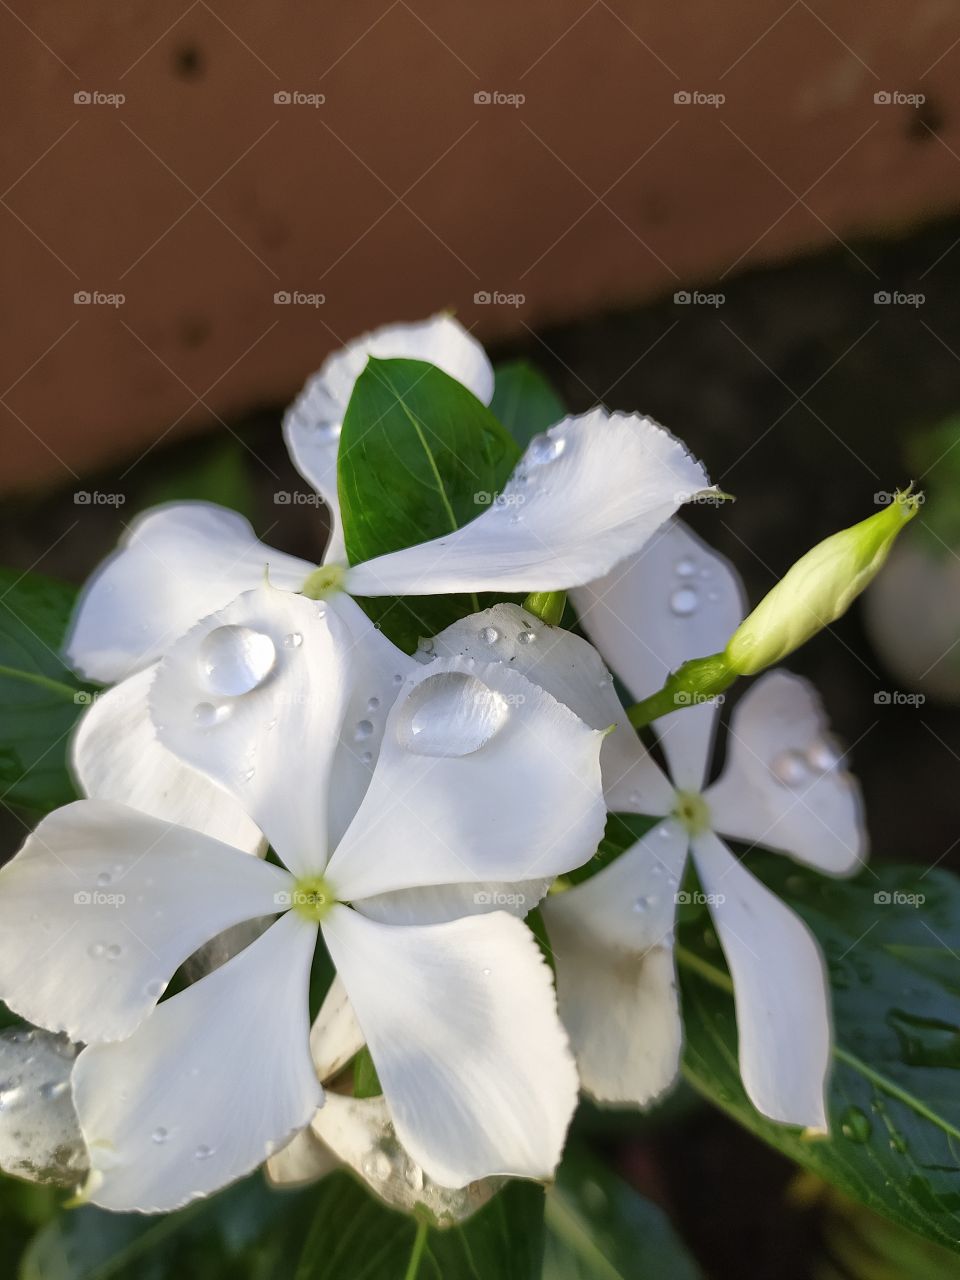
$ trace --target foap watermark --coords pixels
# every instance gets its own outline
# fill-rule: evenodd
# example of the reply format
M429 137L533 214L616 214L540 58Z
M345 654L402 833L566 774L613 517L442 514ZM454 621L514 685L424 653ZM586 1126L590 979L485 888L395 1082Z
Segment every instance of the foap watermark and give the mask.
M109 293L96 290L90 291L82 290L74 292L73 299L74 305L110 306L117 308L125 304L126 298L123 293Z
M323 293L306 292L297 290L281 290L274 293L273 300L275 305L287 305L319 307L325 304L326 298Z
M909 93L898 90L884 90L873 93L873 101L875 105L901 105L917 107L924 105L927 99L923 93Z
M95 906L99 907L106 906L117 909L126 903L126 895L119 893L108 893L97 890L89 891L84 890L76 892L73 896L74 904L80 906Z
M509 306L517 308L525 304L526 298L523 293L506 292L495 290L491 291L481 290L474 293L474 305L483 305Z
M926 896L922 893L917 892L893 891L879 890L874 893L873 900L876 905L908 906L917 908L925 904Z
M325 94L314 92L306 92L298 90L280 90L273 93L273 104L280 105L307 106L315 109L325 104L326 100Z
M874 293L873 300L875 305L907 306L916 309L925 304L926 298L925 294L917 292L909 292L880 290Z
M709 703L719 707L726 701L726 695L722 693L709 695L700 692L684 691L679 691L674 694L674 703L679 706L694 706Z
M680 890L674 896L675 905L684 906L692 905L699 906L720 906L726 901L726 896L721 893L704 893L698 890L692 891Z
M873 700L875 705L882 706L905 706L918 707L923 706L927 696L921 693L896 690L879 690L874 693Z
M274 505L307 506L319 507L324 505L323 500L317 493L311 492L289 491L276 491L273 496Z
M474 904L478 906L490 906L499 908L525 907L527 900L523 893L510 893L499 891L480 890L474 893L473 898Z
M101 692L89 690L76 690L73 695L73 701L76 706L90 706L102 696Z
M886 506L891 504L899 498L897 492L885 491L877 491L873 496L874 504L880 506ZM915 494L911 494L911 501L915 500L918 505L925 501L925 494L921 492Z
M718 308L725 304L725 294L718 292L705 292L697 290L689 291L685 289L674 292L673 301L675 305L694 305Z
M117 109L125 103L126 99L124 93L114 92L104 92L96 90L79 90L74 92L73 97L74 104L79 105L108 106Z
M75 505L108 506L120 507L126 503L126 494L114 492L92 491L79 490L74 492L73 499Z
M726 102L726 97L723 93L715 92L705 92L694 90L679 90L674 92L673 99L674 104L681 105L708 106L717 109Z
M508 106L518 108L525 103L526 99L524 93L512 92L504 92L497 90L482 90L474 93L473 100L475 105Z
M490 506L510 508L521 506L525 500L525 495L518 492L507 493L484 491L476 491L473 496L474 504L480 506Z

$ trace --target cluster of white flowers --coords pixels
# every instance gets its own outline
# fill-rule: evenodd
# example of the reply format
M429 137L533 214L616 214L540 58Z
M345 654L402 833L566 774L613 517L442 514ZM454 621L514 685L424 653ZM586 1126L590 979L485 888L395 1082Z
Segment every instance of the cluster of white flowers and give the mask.
M266 1163L275 1182L303 1182L345 1163L397 1206L427 1205L441 1221L471 1213L503 1176L551 1177L581 1088L599 1100L646 1106L675 1081L682 1042L672 934L688 851L711 909L735 989L743 1082L756 1107L775 1120L824 1130L831 1018L821 956L806 926L749 872L715 832L783 852L831 874L849 873L865 855L859 801L810 686L778 671L760 678L734 712L723 775L708 782L717 703L680 708L656 723L669 780L628 723L606 664L640 700L684 660L721 650L744 616L736 574L674 517L681 504L709 489L708 476L677 440L648 419L599 411L565 419L529 445L504 493L522 495L522 514L499 502L453 534L347 568L337 501L337 446L345 409L368 356L417 358L437 366L489 404L494 376L483 350L451 317L372 333L329 358L285 417L285 437L295 464L331 509L333 533L322 568L266 547L238 514L201 503L176 504L145 514L85 589L68 642L69 660L86 676L112 685L86 712L73 743L74 772L85 798L46 816L0 875L0 998L38 1029L2 1043L8 1066L43 1050L60 1072L33 1140L61 1152L59 1177L88 1169L84 1195L110 1210L169 1211ZM463 619L408 657L373 626L351 594L363 597L570 590L588 641L507 603ZM657 823L609 866L571 887L565 876L595 856L608 812L650 815ZM319 934L338 974L311 1029L308 990ZM352 1098L346 1066L367 1047L383 1096ZM553 967L523 917L540 906ZM59 1161L41 1149L16 1167L47 1175Z

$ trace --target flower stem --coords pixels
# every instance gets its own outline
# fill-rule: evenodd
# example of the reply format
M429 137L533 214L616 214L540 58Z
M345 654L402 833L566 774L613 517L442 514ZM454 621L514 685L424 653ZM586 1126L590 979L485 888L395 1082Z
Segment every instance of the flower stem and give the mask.
M686 662L669 676L661 689L628 709L628 719L635 728L643 728L654 720L684 707L697 705L722 693L737 678L722 652Z
M410 1258L405 1275L404 1280L416 1280L428 1238L429 1226L422 1220L418 1225Z

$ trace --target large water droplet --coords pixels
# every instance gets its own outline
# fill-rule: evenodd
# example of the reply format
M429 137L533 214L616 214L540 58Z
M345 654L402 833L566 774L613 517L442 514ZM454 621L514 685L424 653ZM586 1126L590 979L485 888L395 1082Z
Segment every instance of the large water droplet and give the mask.
M775 778L783 785L791 787L797 787L808 778L808 768L805 756L795 749L788 749L778 754L774 759L771 765L771 770Z
M677 562L675 569L677 576L682 577L689 577L693 575L695 571L695 564L690 558L684 558Z
M380 699L376 696L372 696L368 699L367 706L367 710L370 712L374 712L380 708Z
M400 746L417 754L440 757L460 757L479 750L505 725L511 713L506 698L474 677L458 672L447 672L422 680L399 709L396 732Z
M202 727L209 727L222 722L229 715L229 708L224 704L216 705L209 702L201 702L194 707L193 716L196 723Z
M535 642L536 638L536 633L532 630L526 629L521 631L520 631L517 637L518 643L525 645Z
M240 696L257 688L272 673L276 660L276 651L273 641L268 635L245 626L227 625L212 630L201 643L198 660L202 679L209 691L226 696Z
M840 1127L843 1136L856 1143L865 1143L869 1138L872 1131L872 1124L865 1112L856 1106L851 1106L842 1114Z
M366 1176L376 1181L385 1181L390 1175L392 1171L392 1163L389 1157L382 1151L377 1150L369 1154L362 1162L362 1169Z
M692 587L684 586L675 590L670 597L670 608L672 613L677 616L684 617L692 615L696 611L698 604L698 597L696 592Z
M528 466L540 466L556 460L563 452L566 442L564 437L542 433L532 439L526 452L524 460Z
M480 637L486 644L493 645L500 639L500 632L494 626L485 626L480 632Z

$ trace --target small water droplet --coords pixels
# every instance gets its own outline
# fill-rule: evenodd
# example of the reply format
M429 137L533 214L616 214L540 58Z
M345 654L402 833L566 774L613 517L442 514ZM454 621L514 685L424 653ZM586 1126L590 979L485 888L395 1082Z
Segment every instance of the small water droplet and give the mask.
M282 643L284 648L291 649L299 648L302 644L303 640L302 634L298 632L292 632L284 636Z
M491 976L491 970L488 966L482 969L483 976Z
M843 1114L841 1118L841 1131L844 1137L856 1143L863 1143L868 1140L872 1131L872 1124L865 1112L854 1106L850 1106Z
M112 879L112 873L108 871L104 871L97 875L96 881L97 885L102 887L108 885Z
M371 764L373 760L373 753L369 750L365 750L362 754L361 759L364 764Z
M152 1140L156 1145L161 1145L167 1142L170 1135L168 1130L163 1127L157 1127L152 1134Z
M499 640L500 636L498 629L492 626L485 626L480 632L480 638L489 645L493 645Z
M53 1101L67 1093L69 1089L69 1081L65 1080L59 1080L57 1081L49 1081L41 1084L38 1091L41 1097L47 1101Z
M404 678L402 674L396 673L393 677L393 683L396 687L402 685Z
M634 912L640 914L646 912L654 900L649 896L645 895L641 895L634 900L633 907Z
M904 1136L896 1131L891 1131L889 1139L889 1144L891 1149L900 1154L905 1154L908 1149L908 1144Z
M423 1171L420 1166L409 1160L404 1170L404 1180L414 1191L419 1192L423 1190L424 1184L424 1176Z
M446 672L423 680L411 693L399 710L396 729L397 739L402 747L417 754L438 757L460 757L479 750L508 722L510 711L506 698L474 677L461 672Z
M684 558L677 562L675 569L677 576L682 577L689 577L693 575L695 571L695 564L690 558Z
M196 723L203 727L210 727L223 721L229 713L229 709L225 704L217 705L207 702L201 702L194 707L193 716Z
M108 946L105 953L107 959L111 960L111 961L119 959L123 953L123 947L119 944L115 943Z
M194 1155L195 1159L202 1161L210 1158L215 1154L215 1149L205 1144L200 1144L195 1150Z
M517 638L519 644L526 645L532 643L536 640L537 637L535 632L526 628L520 632Z
M380 706L380 699L375 696L371 696L367 703L367 710L370 712L375 712Z
M807 762L814 771L821 773L832 772L840 762L841 754L832 743L826 740L813 743L808 749L806 755Z
M148 982L144 988L144 992L149 998L156 999L160 997L166 989L167 983L162 980L156 979Z
M385 1181L392 1171L392 1163L390 1159L384 1152L378 1150L369 1154L362 1162L362 1169L368 1178L379 1181Z
M354 740L361 741L370 737L374 731L374 726L370 720L364 719L357 723L354 734Z
M696 591L691 587L681 587L674 591L670 598L670 609L673 614L680 617L690 616L695 612L698 604L698 597Z
M225 696L239 696L252 691L262 684L273 670L276 660L276 648L268 635L245 626L227 625L213 629L204 639L200 646L198 661L202 680L210 691Z
M803 754L794 749L788 749L778 754L774 759L771 765L771 770L777 781L786 786L793 787L798 786L808 778L808 769L806 759Z
M529 466L541 466L556 460L564 451L566 442L564 437L550 434L545 432L537 435L531 440L524 457L524 462Z
M101 958L106 953L106 946L101 942L94 942L89 945L87 949L88 955L95 959Z
M251 767L242 773L241 777L243 782L249 782L255 775L255 767Z

